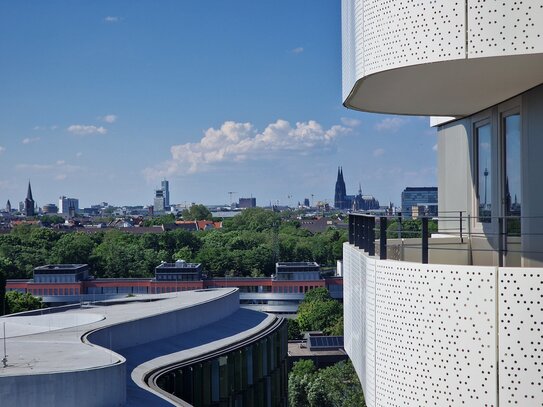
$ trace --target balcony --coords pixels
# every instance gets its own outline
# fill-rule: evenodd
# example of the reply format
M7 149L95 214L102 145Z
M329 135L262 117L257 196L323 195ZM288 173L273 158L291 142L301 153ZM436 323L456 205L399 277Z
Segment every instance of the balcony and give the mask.
M349 242L344 244L345 347L359 375L369 407L381 406L462 405L476 406L519 405L543 405L543 363L542 359L543 335L543 267L512 267L526 254L521 251L520 238L502 233L486 236L467 227L472 223L469 217L458 213L438 219L439 234L430 235L425 225L419 232L420 237L411 237L405 229L400 237L387 238L386 227L393 220L358 214L350 214ZM507 220L494 219L494 223L504 231ZM431 225L431 220L426 220L422 224Z

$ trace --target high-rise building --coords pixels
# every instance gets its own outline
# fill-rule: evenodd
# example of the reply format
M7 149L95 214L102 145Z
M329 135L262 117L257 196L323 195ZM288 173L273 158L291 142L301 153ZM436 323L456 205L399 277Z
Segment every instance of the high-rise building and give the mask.
M70 214L70 208L73 208L73 212L77 213L79 210L79 200L75 198L68 198L65 196L60 196L59 199L58 211L62 214Z
M30 180L28 184L27 195L24 202L24 215L27 216L32 217L30 216L35 216L36 212L35 207L35 202L33 199Z
M543 191L540 174L543 170L543 6L540 1L468 1L342 0L343 98L345 107L368 112L434 116L430 121L437 129L439 232L428 238L405 237L381 244L374 239L375 218L359 214L349 215L349 242L343 246L344 276L345 346L361 381L367 406L472 406L543 406L541 353L543 309Z
M401 195L401 206L402 216L410 219L415 211L418 215L437 216L438 214L438 187L406 187Z
M162 189L156 189L155 192L154 205L153 209L154 213L159 213L164 212L166 207L165 202L164 190Z
M170 206L170 198L169 185L169 181L165 180L162 180L161 185L161 187L163 191L164 200L164 204L165 208L169 208Z
M12 209L11 204L9 199L8 199L5 210L7 213L11 213Z

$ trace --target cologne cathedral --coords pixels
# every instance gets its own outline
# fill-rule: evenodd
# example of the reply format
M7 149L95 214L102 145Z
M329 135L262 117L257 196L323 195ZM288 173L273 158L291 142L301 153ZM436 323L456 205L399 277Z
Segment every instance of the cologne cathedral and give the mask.
M357 195L347 195L345 183L343 175L342 167L338 167L338 171L337 180L335 186L335 191L334 206L336 209L360 211L363 211L375 209L379 209L379 201L370 195L363 195L360 184Z

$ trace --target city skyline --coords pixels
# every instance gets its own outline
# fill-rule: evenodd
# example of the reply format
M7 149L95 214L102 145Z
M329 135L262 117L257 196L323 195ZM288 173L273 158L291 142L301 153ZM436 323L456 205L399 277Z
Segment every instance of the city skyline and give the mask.
M0 201L16 203L24 199L28 180L32 182L34 197L40 206L56 202L61 195L78 197L83 208L105 200L115 206L153 204L153 191L165 177L170 183L171 203L194 202L208 204L230 203L229 191L237 191L237 197L256 196L261 206L273 202L292 206L305 198L333 202L337 165L344 167L348 189L355 190L360 182L363 190L375 196L382 202L399 202L402 189L409 185L431 186L436 184L435 132L425 118L367 114L347 111L341 104L340 5L332 2L281 1L263 5L240 0L235 6L210 2L141 2L136 4L121 1L105 5L57 1L25 4L7 3L0 5L0 49L5 61L0 67Z

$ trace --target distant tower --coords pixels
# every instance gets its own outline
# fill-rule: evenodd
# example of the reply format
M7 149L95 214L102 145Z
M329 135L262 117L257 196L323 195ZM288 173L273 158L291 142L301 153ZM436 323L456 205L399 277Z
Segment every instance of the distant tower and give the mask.
M25 216L32 217L30 216L35 216L35 203L32 196L32 193L30 181L29 181L28 185L27 196L24 202L24 212Z
M8 199L5 210L6 212L11 213L12 209L11 204L9 200L10 199Z
M170 203L169 185L169 181L165 180L162 180L161 185L161 187L163 191L164 202L164 206L169 209Z
M342 167L338 167L337 180L335 186L335 190L334 207L338 209L346 209L348 203L346 197L347 196L346 192L346 188L343 176Z

